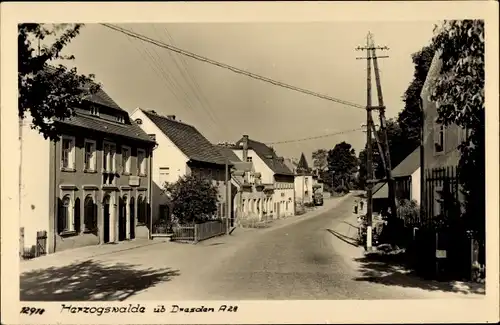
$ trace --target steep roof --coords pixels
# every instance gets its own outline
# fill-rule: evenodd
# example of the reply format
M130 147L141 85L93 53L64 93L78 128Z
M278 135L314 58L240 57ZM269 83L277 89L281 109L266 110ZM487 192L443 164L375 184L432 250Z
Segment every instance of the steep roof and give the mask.
M117 110L125 112L103 89L101 86L100 88L95 94L90 94L83 99L86 101L104 106ZM52 74L56 73L57 69L55 66L46 65L42 71L45 73ZM94 82L86 82L80 89L88 91L93 86L98 84Z
M383 182L385 183L378 183L373 187L372 192L372 198L375 199L379 199L388 198L388 187L387 183Z
M217 148L204 137L194 126L148 111L140 109L162 132L165 135L191 160L196 161L221 165L225 165L226 159Z
M298 163L297 165L297 169L299 170L303 170L305 171L309 170L309 167L306 159L303 153L302 153Z
M242 162L234 152L232 148L221 146L216 145L215 147L220 151L222 155L226 157L231 162Z
M284 159L277 156L273 149L262 143L254 140L248 139L248 149L252 149L266 164L275 174L282 175L295 175L284 163ZM236 142L236 147L241 148L243 138Z
M411 176L420 166L420 147L418 147L399 164L392 170L392 176L394 177L398 177Z
M295 172L296 167L293 162L290 158L285 158L284 161L285 166L290 170L290 171Z
M59 120L56 122L63 124L88 129L99 132L115 135L151 143L155 143L135 122L131 121L123 124L109 121L95 117L82 114L76 112L74 116L64 120Z

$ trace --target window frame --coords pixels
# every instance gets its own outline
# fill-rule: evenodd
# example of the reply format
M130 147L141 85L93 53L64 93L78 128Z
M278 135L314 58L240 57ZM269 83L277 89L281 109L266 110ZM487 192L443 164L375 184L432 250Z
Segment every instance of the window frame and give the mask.
M253 163L252 156L247 156L247 160L246 158L247 162L246 160L247 164L248 162Z
M132 150L130 146L122 145L121 148L121 156L122 174L125 175L131 175L131 164ZM128 159L125 163L123 153L125 151L123 150L128 151Z
M83 168L84 172L96 172L97 170L97 144L95 140L89 139L84 139L84 151L83 149L84 161ZM92 159L91 167L87 168L86 164L87 154L87 144L92 144L93 146Z
M92 105L91 105L89 109L89 111L90 115L98 117L100 117L100 112L99 107Z
M116 143L107 140L103 140L103 145L102 150L103 154L102 165L102 169L103 173L116 174L116 165L117 147ZM105 149L106 145L109 145L110 150L110 154L109 165L111 166L108 166L107 156L108 156ZM105 161L106 163L106 169L105 166Z
M434 134L433 135L433 152L435 156L444 154L445 152L445 144L446 140L445 133L445 129L446 129L444 125L437 123L437 119L436 119L433 125L433 130ZM436 145L439 145L437 144L441 145L441 150L439 151L437 150Z
M147 176L146 156L146 150L142 149L137 149L137 171L137 175L140 176ZM139 153L141 153L143 154L143 158L141 162L139 159ZM144 172L142 166L143 168L142 164L144 164Z
M62 209L66 209L66 213L65 220L66 218L65 228L63 229L58 229L58 235L73 234L75 231L75 212L74 210L75 206L73 198L74 197L70 194L64 194L61 199L61 208L59 212L58 210L58 218L59 220L62 216L61 215ZM67 198L68 202L68 206L66 206L66 208L64 203Z
M61 171L73 172L76 171L76 140L74 136L61 135L61 143L60 147L61 151L61 163L60 167ZM64 166L63 162L64 162L63 156L65 151L64 146L64 142L68 140L71 141L71 146L70 151L68 155L68 166Z

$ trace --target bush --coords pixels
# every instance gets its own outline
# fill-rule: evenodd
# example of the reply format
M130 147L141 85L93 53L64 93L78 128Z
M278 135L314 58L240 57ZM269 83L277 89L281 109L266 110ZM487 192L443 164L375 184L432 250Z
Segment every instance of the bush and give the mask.
M349 192L349 189L345 186L340 185L336 187L335 187L334 191L337 193L341 193L345 194Z
M181 224L204 222L213 218L217 210L217 200L218 190L209 180L196 176L186 176L179 179L176 183L170 184L166 184L164 190L171 201L173 206L172 213L176 221Z
M315 207L315 203L313 202L306 202L305 204L304 202L304 207L309 208Z
M402 220L405 226L411 226L411 227L419 225L420 217L420 207L418 203L414 200L409 200L405 199L398 202L397 213L398 218Z

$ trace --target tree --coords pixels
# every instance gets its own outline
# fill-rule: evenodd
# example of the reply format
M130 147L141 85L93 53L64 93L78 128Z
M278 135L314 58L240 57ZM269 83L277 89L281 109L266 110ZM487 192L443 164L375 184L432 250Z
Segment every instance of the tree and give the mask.
M345 142L341 142L328 152L327 160L328 162L328 169L329 173L333 174L333 180L334 186L343 185L347 186L352 180L353 176L356 171L358 167L358 161L355 153L355 149L349 144Z
M412 60L415 66L413 79L403 96L404 108L398 115L397 121L401 130L402 139L404 139L406 143L402 149L405 157L420 145L420 136L422 124L422 110L420 104L420 95L428 73L435 51L433 44L422 48L422 50L412 55Z
M164 188L165 192L172 202L173 208L172 212L176 219L181 223L203 222L212 218L217 210L217 200L218 191L215 185L208 180L198 176L191 175L182 177L175 183L171 184L166 184Z
M455 124L467 131L467 137L459 146L461 155L458 167L458 173L465 200L465 211L463 216L467 227L474 232L477 238L484 240L485 232L485 154L484 67L485 63L484 56L484 20L453 20L444 22L440 29L433 38L433 43L439 54L442 64L440 74L435 80L436 84L430 99L436 103L438 114L438 123L447 126Z
M62 54L64 47L79 34L83 24L57 24L51 25L28 23L18 25L18 87L19 117L22 121L28 111L32 118L32 128L37 130L46 138L57 140L60 134L55 120L59 119L63 120L71 117L74 113L73 107L78 106L83 100L87 96L98 91L100 86L93 81L94 75L79 75L76 68L68 69L60 64L55 66L52 61L59 60L73 60L75 56L66 56ZM44 45L35 50L33 42L54 39L49 45Z
M318 149L312 153L313 165L313 167L317 169L320 173L326 170L328 166L328 151L324 149Z

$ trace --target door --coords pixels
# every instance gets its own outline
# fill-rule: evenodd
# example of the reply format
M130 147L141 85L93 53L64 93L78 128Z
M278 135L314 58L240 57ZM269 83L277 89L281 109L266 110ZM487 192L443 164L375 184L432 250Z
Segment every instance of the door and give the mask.
M134 197L131 197L130 200L129 206L130 224L129 222L130 227L129 232L130 230L130 239L134 239L135 237L135 202Z
M126 239L126 202L127 200L125 196L124 198L120 198L119 210L118 227L118 241L122 241Z
M103 242L105 243L109 243L110 239L110 198L108 195L104 198L103 203Z

